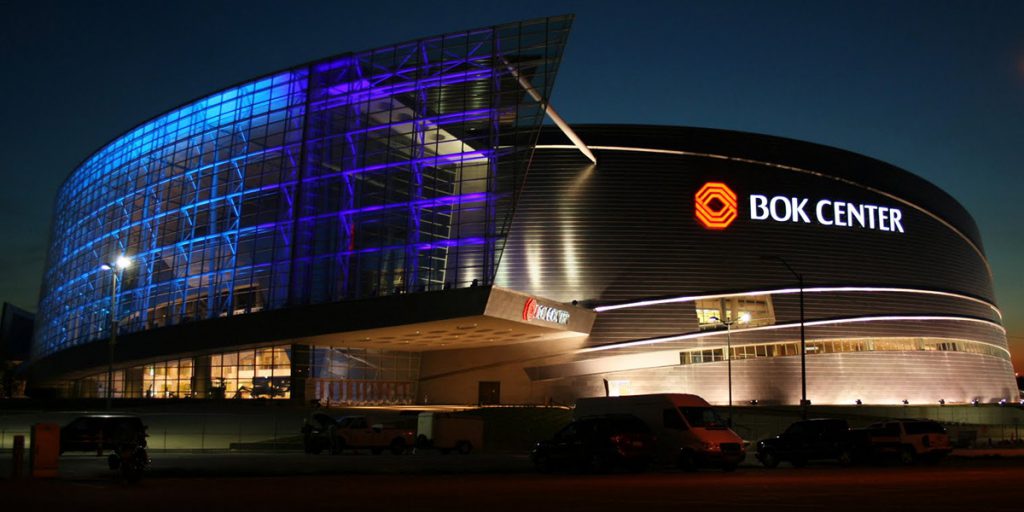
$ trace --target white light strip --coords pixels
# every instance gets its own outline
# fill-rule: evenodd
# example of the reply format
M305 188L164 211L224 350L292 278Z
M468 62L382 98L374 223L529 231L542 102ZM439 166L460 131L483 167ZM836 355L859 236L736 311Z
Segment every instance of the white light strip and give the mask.
M1001 325L991 321L967 317L949 316L871 316L863 317L809 321L803 323L805 327L824 325L833 325L882 321L952 321L981 323L995 328L1005 335L1006 331ZM587 353L650 345L706 337L725 335L730 331L724 330L702 333L695 333L610 344L576 350L575 353ZM800 327L799 321L794 323L780 324L742 329L742 332L763 331ZM1008 356L1010 352L1004 348L992 345L1007 351Z
M985 266L991 281L993 277L990 265L981 249L969 238L953 225L928 210L909 201L887 192L850 180L807 169L769 162L730 156L687 151L646 148L611 146L589 146L596 150L619 151L664 154L683 156L693 156L735 161L760 165L809 174L853 185L887 197L917 210L939 222L963 239L978 255ZM565 145L537 145L535 149L570 149L576 147Z
M780 289L752 291L722 294L691 296L684 296L656 299L650 299L633 302L595 307L594 311L599 312L672 303L680 303L711 299L764 295L778 295L800 293L800 288L784 288ZM1002 319L1001 311L993 304L975 297L949 292L908 288L884 287L859 287L843 286L841 287L812 287L804 288L804 293L851 292L882 293L904 293L934 295L954 298L971 301L989 307Z

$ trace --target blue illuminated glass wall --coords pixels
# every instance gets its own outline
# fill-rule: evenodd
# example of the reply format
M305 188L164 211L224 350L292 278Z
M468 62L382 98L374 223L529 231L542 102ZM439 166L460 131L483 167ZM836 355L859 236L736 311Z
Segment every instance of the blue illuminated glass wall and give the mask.
M199 320L294 306L491 283L545 107L526 93L521 78L548 98L572 17L556 17L450 34L328 59L267 76L205 97L148 121L99 150L72 173L58 193L32 358L110 336L111 271L100 268L125 253L134 265L121 273L115 313L121 334Z

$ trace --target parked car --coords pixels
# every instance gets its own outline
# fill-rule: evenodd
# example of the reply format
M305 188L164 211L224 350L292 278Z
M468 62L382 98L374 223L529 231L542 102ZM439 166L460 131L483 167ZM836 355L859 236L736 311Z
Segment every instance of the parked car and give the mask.
M114 450L123 445L134 445L146 448L147 427L139 416L112 414L95 414L77 417L60 430L60 453L75 451L82 451L95 452L99 454L106 450Z
M397 455L401 454L415 446L416 434L414 419L409 419L412 425L400 424L388 424L372 422L366 416L346 416L338 420L337 425L333 428L332 445L332 453L339 453L345 449L351 449L368 448L373 454L380 454L386 449Z
M540 470L571 469L599 472L615 469L643 470L655 456L656 443L650 428L636 416L623 414L587 417L574 421L556 433L551 440L538 442L531 453L531 460Z
M576 404L575 417L602 414L631 414L641 419L657 438L656 461L666 464L674 464L688 472L703 467L716 467L732 472L744 459L746 454L742 439L733 431L726 424L703 398L688 394L651 394L616 397L580 398Z
M952 445L945 427L935 421L918 419L919 420L892 420L873 424L864 430L868 435L863 438L871 455L877 458L895 454L901 464L909 465L919 461L930 463L938 462L952 451Z
M756 458L767 468L776 468L780 462L788 462L796 467L801 467L811 460L835 459L842 464L852 463L851 452L848 448L851 441L850 430L847 421L840 419L812 419L794 422L783 432L777 436L759 441L757 445Z

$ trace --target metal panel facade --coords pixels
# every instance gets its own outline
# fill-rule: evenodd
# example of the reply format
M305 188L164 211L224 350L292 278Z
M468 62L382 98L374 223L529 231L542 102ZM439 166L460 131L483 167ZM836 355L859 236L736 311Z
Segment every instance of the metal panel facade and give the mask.
M726 327L700 321L701 307L726 320L738 318L744 306L717 308L718 300L744 300L771 313L747 325L734 324L731 334L733 370L753 375L749 399L790 403L799 393L799 374L792 380L787 365L800 360L792 351L799 341L799 293L796 277L777 258L781 258L804 277L809 360L817 372L837 376L830 386L867 390L857 396L866 402L895 403L908 393L920 399L931 386L935 400L959 401L1012 398L1015 387L1000 314L994 303L990 273L972 220L952 198L908 172L849 152L786 139L717 130L666 127L582 126L576 130L599 158L595 167L551 130L543 134L498 273L498 284L568 302L574 300L600 311L586 348L547 363L531 362L527 371L536 384L547 381L546 395L565 400L602 390L601 379L631 381L630 392L695 392L716 400L726 383L723 379L698 377L725 367ZM899 209L899 227L822 225L815 217L815 204L822 199L835 202ZM736 194L737 213L726 229L708 229L698 217L695 194L708 182L724 183ZM759 220L751 196L805 199L809 219ZM847 395L841 390L817 390L808 397L831 402ZM900 383L907 371L918 374L912 390ZM641 355L663 350L662 358ZM829 208L824 218L831 221L836 212Z

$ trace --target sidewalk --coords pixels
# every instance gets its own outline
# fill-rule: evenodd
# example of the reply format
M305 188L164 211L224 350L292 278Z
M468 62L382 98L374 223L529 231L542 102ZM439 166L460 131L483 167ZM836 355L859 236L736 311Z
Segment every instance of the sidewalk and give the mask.
M974 449L954 449L950 456L962 458L1024 458L1024 448L978 448Z
M442 455L433 451L416 454L393 455L389 454L373 455L366 451L336 455L311 455L300 452L271 452L171 453L151 453L152 464L146 473L151 478L222 478L349 474L458 474L521 473L535 471L526 454L492 454ZM58 479L79 481L111 479L116 475L107 467L107 457L87 454L65 454L59 458ZM0 454L0 480L9 478L11 466L10 454ZM23 474L28 474L27 462Z

